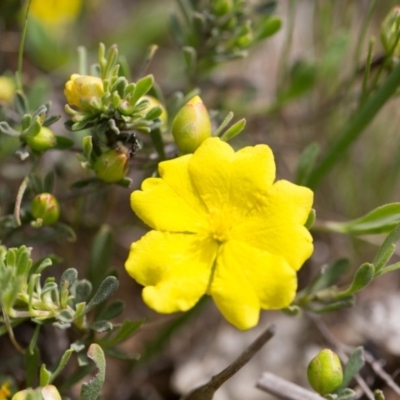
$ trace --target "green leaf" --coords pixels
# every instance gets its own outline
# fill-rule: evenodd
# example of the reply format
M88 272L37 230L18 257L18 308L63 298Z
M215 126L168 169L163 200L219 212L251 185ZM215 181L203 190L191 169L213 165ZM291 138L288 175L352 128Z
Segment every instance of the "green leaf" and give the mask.
M221 141L222 140L226 142L228 141L242 132L245 127L246 123L246 121L243 117L243 119L239 120L228 129L227 129L221 137Z
M136 354L131 355L125 352L126 351L121 351L115 348L105 348L104 350L105 354L112 357L120 360L133 361L138 360L140 359L140 355Z
M306 221L304 225L308 230L310 230L314 224L316 219L316 211L313 209L311 209L311 210Z
M144 320L136 321L125 320L121 326L118 331L112 338L104 342L104 347L112 347L124 341L130 337L132 335L142 326Z
M106 362L105 358L104 353L100 346L96 344L91 344L88 351L87 355L95 364L98 370L98 371L94 378L90 381L82 384L80 396L80 400L95 400L100 392L105 380Z
M74 347L74 346L71 345L71 348L65 351L56 369L51 375L49 383L52 383L56 378L62 371L64 369L68 362L73 352L76 351Z
M307 309L315 313L322 313L334 311L353 306L354 302L352 297L348 297L337 301L334 301L326 305L320 306L308 306Z
M197 59L197 54L195 48L188 46L183 46L182 49L183 56L186 64L187 69L190 73L194 73L196 71Z
M74 287L74 299L76 303L87 302L91 293L92 293L92 286L91 282L85 279L84 279L77 282L76 283Z
M282 20L280 18L267 16L264 20L260 22L255 35L255 40L258 41L262 40L273 35L278 32L281 28L282 24Z
M93 309L97 305L105 301L118 289L119 283L117 279L113 276L108 276L101 284L98 290L92 299L86 307L85 310L86 313Z
M351 400L355 398L356 394L357 393L353 390L348 388L346 388L339 391L335 400Z
M24 93L18 90L15 94L14 101L15 107L18 114L22 117L26 114L29 113L29 106L27 98Z
M131 104L135 104L139 99L149 91L153 84L154 80L153 75L146 75L148 76L142 78L136 83L136 87L133 95L131 100Z
M355 274L352 282L349 288L343 292L339 293L335 298L341 298L349 296L359 291L368 285L374 279L375 273L375 268L373 264L369 263L363 263L357 270Z
M0 123L0 132L6 135L17 137L18 137L22 134L20 132L12 128L7 122L3 121L1 122Z
M317 143L313 142L304 149L300 157L297 167L295 181L299 185L305 185L311 173L317 159L318 155L320 151L320 147Z
M329 264L322 267L320 272L315 277L312 282L305 290L307 294L314 293L331 286L350 269L350 265L349 260L345 259L337 259Z
M120 300L116 300L118 301L113 302L98 314L96 318L100 320L110 320L117 317L118 316L122 313L125 307L125 303Z
M49 384L50 382L51 377L51 373L48 369L47 371L45 364L42 364L40 370L40 379L39 377L40 382L40 386L43 387Z
M343 377L343 381L340 388L346 388L355 375L359 372L364 365L365 361L362 347L357 347L352 353L349 358L349 359L344 368Z
M213 136L219 136L222 132L229 124L232 119L233 119L234 115L234 113L230 111L224 119L220 125L212 135Z
M77 279L78 275L78 273L76 269L72 268L68 268L68 269L64 271L61 277L60 282L60 286L61 290L64 286L66 284L69 290L75 283Z
M112 330L113 329L113 325L111 322L103 320L100 320L95 322L90 325L90 329L98 333L104 333Z
M385 233L391 231L400 221L400 203L391 203L376 208L365 215L354 220L342 223L331 223L338 227L338 229L342 232L355 235L372 234Z
M89 161L91 160L92 150L93 150L92 137L90 136L85 136L82 141L83 149L83 153L86 159Z
M387 237L383 243L378 250L378 251L372 263L374 264L376 269L377 274L384 264L381 262L386 259L393 245L399 240L400 236L400 224L398 224Z
M40 359L40 354L38 348L35 346L32 350L28 349L25 354L25 363L26 385L29 387L34 386L37 377Z
M97 290L101 282L109 274L113 243L113 237L111 229L109 225L103 225L99 230L95 236L92 243L89 262L87 273L88 280L93 284L93 290Z

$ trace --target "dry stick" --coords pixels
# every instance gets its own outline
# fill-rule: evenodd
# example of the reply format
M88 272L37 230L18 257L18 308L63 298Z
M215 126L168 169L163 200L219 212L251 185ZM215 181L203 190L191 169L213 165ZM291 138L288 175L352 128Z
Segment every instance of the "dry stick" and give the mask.
M263 346L266 343L275 335L275 326L272 325L268 328L253 342L250 345L233 363L216 375L211 378L209 382L192 391L180 400L212 400L215 393L218 389L224 383L243 367Z
M332 334L323 322L318 318L311 314L307 314L309 318L315 325L318 329L328 344L334 348L339 354L340 358L342 358L344 362L347 362L348 358L345 352L351 351L351 348L348 346L346 346L339 342L337 340ZM375 400L375 396L365 381L360 374L356 374L354 378L360 387L361 389L370 400ZM345 348L345 351L341 350Z
M365 351L364 350L364 354L366 362L369 363L374 372L383 380L386 382L386 383L396 394L400 395L400 387L396 384L391 376L383 369L381 365L369 352Z
M307 390L302 387L268 372L263 373L256 386L260 389L266 392L276 396L284 400L324 400L324 398L314 392Z

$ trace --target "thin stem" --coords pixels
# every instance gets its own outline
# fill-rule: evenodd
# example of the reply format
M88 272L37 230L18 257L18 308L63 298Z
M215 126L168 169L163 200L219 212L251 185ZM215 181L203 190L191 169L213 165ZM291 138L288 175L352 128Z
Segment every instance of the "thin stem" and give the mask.
M14 333L11 326L9 318L5 311L3 307L2 308L3 318L10 340L14 346L17 351L22 355L26 354L25 353L25 351L17 341L14 335Z
M31 4L31 0L28 0L23 29L21 35L19 46L18 61L18 65L16 75L16 82L17 90L23 91L22 78L23 55L25 41L27 29L28 22L28 18Z
M363 20L359 36L358 36L356 49L355 54L355 65L358 65L361 55L362 47L366 34L369 25L374 11L377 3L377 0L372 0L367 11L367 15L366 16Z
M296 8L296 0L290 0L289 6L288 25L287 32L278 63L277 76L276 82L277 80L276 94L278 95L282 85L285 81L287 70L286 66L288 65L288 59L292 42L293 35L295 22Z
M360 105L362 105L365 101L367 97L368 89L368 82L370 75L372 59L373 52L375 43L375 39L373 38L372 37L369 43L367 59L366 61L364 73L362 85L362 90L360 98Z

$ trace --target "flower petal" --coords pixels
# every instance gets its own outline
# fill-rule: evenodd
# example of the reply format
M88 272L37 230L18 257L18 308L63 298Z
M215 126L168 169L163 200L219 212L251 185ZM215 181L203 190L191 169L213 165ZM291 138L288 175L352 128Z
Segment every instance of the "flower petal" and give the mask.
M229 204L231 173L231 165L234 155L233 149L226 143L217 138L210 138L205 140L192 156L189 162L189 171L190 175L199 195L209 211L213 212L225 204Z
M192 234L182 234L151 231L138 241L131 245L130 253L125 265L127 272L139 283L146 286L142 292L145 303L151 308L162 313L170 313L178 311L186 311L195 305L202 295L206 293L214 260L217 252L217 245L214 241L208 240L203 236Z
M206 223L206 218L205 209L192 185L188 170L188 163L191 155L189 155L161 163L159 168L162 178L148 178L143 182L141 191L134 191L131 196L131 206L135 213L148 225L154 229L173 232L199 232Z
M288 306L294 298L297 286L297 280L295 272L282 257L269 254L237 241L229 241L222 246L217 259L216 269L212 280L210 292L218 308L228 321L240 329L249 329L258 323L260 309L278 309Z
M297 271L311 255L313 250L312 240L312 236L304 226L312 205L313 195L312 191L307 188L296 185L286 181L277 181L268 192L263 201L264 205L256 210L239 224L233 227L230 234L230 238L241 241L249 245L268 252L272 254L279 255L286 259L290 266Z

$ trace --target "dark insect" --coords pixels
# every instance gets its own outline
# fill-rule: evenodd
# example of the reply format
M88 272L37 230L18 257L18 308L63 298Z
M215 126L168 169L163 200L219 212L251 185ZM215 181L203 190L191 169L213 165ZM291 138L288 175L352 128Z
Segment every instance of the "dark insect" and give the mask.
M134 158L135 156L142 147L142 142L139 140L134 132L122 132L117 135L115 133L108 135L107 140L108 138L108 145L116 150L124 154L129 158Z

